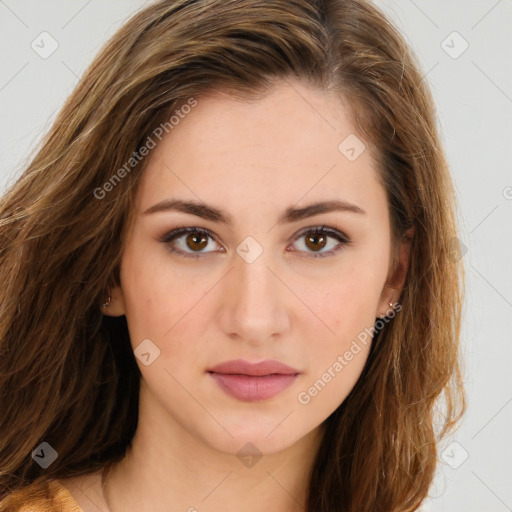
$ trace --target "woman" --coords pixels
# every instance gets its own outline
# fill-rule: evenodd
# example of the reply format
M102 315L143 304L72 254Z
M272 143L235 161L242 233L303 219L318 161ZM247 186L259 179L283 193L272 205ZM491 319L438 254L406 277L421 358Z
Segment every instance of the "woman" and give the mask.
M0 313L1 510L212 511L233 509L325 512L416 511L427 494L436 466L436 442L454 425L464 410L458 351L463 272L452 252L456 231L453 188L436 128L434 105L409 48L381 12L365 0L165 1L148 6L124 25L104 47L66 103L32 163L3 198L0 210L2 298Z

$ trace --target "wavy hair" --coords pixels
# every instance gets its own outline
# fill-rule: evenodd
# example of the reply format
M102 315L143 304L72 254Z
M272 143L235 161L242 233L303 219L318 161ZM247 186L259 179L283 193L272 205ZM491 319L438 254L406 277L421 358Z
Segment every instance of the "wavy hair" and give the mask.
M245 100L269 91L277 81L294 77L323 91L333 91L350 100L353 123L370 148L387 194L395 249L408 228L414 227L410 266L401 298L402 312L376 333L364 371L348 397L326 420L326 432L311 471L307 502L307 512L415 511L427 495L436 467L438 441L455 426L466 407L460 369L459 342L464 272L454 244L457 240L456 199L438 131L434 104L416 59L400 34L377 7L363 0L161 0L134 14L102 48L62 108L22 174L3 195L0 206L0 492L0 510L17 511L9 502L9 493L23 489L37 495L50 479L89 473L122 459L137 427L140 374L131 347L125 317L105 317L100 309L111 285L119 284L119 267L134 208L133 198L148 159L135 159L150 136L178 110L211 90L227 91ZM32 460L31 452L44 440L58 451L58 459L45 470Z

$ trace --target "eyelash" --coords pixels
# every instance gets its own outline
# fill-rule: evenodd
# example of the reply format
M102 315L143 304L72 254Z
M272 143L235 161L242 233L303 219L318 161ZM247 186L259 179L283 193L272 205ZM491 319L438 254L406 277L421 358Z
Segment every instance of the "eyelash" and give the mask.
M321 234L329 237L334 238L340 242L335 248L322 253L306 252L310 258L322 258L332 256L352 242L342 233L336 229L332 229L326 226L307 227L303 230L293 239L292 243L294 243L303 236L311 234ZM182 235L191 233L195 233L207 236L216 241L214 236L207 230L203 228L193 227L178 227L163 235L160 239L160 242L166 245L170 252L179 254L185 257L198 258L203 254L209 254L196 251L191 253L183 251L174 247L171 243ZM295 249L293 252L303 252Z

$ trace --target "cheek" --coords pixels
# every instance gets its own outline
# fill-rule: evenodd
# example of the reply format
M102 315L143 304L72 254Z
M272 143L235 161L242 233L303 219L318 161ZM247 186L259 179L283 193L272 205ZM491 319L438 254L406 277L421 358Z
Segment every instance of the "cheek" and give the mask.
M169 264L169 259L164 250L157 249L145 252L141 248L145 245L140 242L126 248L121 265L121 279L127 319L131 318L139 325L153 326L153 329L162 334L162 329L169 329L177 319L184 314L189 302L193 301L196 295L199 297L198 283L190 280L185 280L176 270L175 266Z
M358 274L352 273L337 285L333 283L328 290L318 290L311 298L313 302L311 309L318 312L322 322L305 322L304 328L309 329L306 340L309 364L307 373L297 397L299 403L305 405L309 404L316 410L335 410L350 393L360 376L367 360L371 346L375 318L374 313L375 294L371 281L358 280Z
M317 315L324 325L326 336L325 340L334 339L341 343L355 335L362 329L373 325L375 319L376 307L382 291L383 279L382 272L377 272L369 265L364 264L347 266L346 270L327 280L322 280L318 286L310 287L307 296L307 303Z
M134 349L145 339L149 339L161 350L155 366L163 366L174 372L180 361L199 360L201 355L201 348L199 343L190 343L190 339L200 339L201 335L208 323L204 310L206 302L202 301L215 283L215 276L198 276L197 272L176 272L176 266L170 265L164 254L149 255L127 248L121 266L121 277L125 306L125 312L132 345ZM140 367L144 375L145 368Z
M357 381L365 365L371 346L376 309L385 278L387 260L377 258L367 251L365 254L354 254L350 262L328 282L321 280L318 286L309 288L308 305L318 316L320 321L302 323L303 327L309 330L307 338L311 344L308 348L310 359L310 371L307 379L304 400L314 399L325 387L326 391L321 393L322 398L314 401L319 405L335 407L346 397Z

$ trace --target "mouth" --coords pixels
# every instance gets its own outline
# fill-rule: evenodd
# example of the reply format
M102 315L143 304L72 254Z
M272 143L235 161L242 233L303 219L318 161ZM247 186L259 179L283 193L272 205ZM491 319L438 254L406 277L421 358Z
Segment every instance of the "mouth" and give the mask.
M233 360L216 366L206 371L227 395L242 401L253 402L267 400L279 394L292 385L301 372L298 370L278 361L268 360L257 363L252 363L242 360Z

